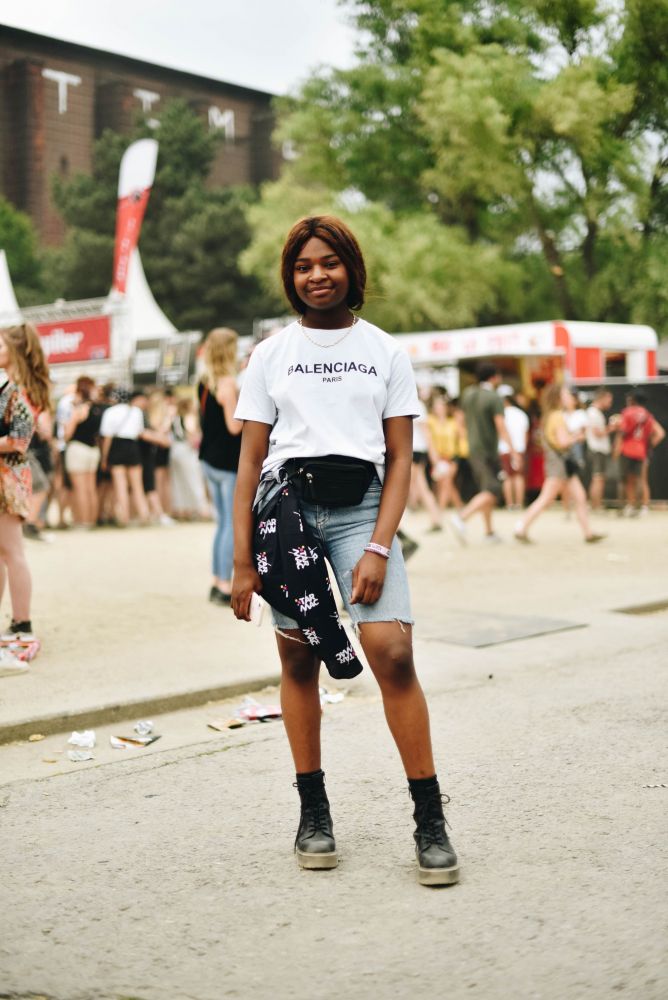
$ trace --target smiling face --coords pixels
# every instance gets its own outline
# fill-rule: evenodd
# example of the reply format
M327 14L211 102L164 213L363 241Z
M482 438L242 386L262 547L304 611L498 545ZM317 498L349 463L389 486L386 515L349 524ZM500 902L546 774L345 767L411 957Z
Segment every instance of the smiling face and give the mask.
M319 312L330 312L341 309L348 316L347 299L350 283L347 271L341 259L331 246L318 237L311 237L300 250L294 265L293 275L294 285L297 294L308 310Z

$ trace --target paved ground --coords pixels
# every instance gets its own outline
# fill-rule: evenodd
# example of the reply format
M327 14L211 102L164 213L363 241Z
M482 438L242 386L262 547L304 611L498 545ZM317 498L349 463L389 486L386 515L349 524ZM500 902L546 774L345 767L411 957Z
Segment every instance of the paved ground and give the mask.
M97 726L96 760L84 765L63 760L64 735L0 746L0 840L4 905L0 917L0 996L73 1000L363 997L600 998L662 999L668 994L665 818L667 801L666 718L668 611L629 617L615 608L668 600L666 569L668 516L660 513L638 522L603 521L611 537L599 547L586 548L559 511L535 525L536 548L483 548L475 534L464 553L448 535L422 537L423 521L414 517L410 526L426 543L410 564L416 616L416 650L430 701L440 772L453 799L448 811L464 872L460 886L434 891L417 885L412 854L410 803L369 672L352 683L345 701L325 708L325 761L342 863L336 872L300 873L291 852L298 806L281 722L216 734L206 720L228 714L238 699L156 717L162 740L143 751L112 751L107 736L131 730L131 723ZM59 712L61 692L82 710L114 695L117 703L200 684L202 691L239 670L257 678L273 671L270 630L234 623L226 612L203 605L196 564L207 548L207 526L122 534L133 561L122 600L109 585L85 588L71 566L104 566L114 575L112 535L73 536L32 551L47 647L26 678L0 678L4 721L21 718ZM454 619L473 610L484 620L510 614L563 619L586 627L479 649L442 641ZM104 630L105 639L82 653L72 634ZM72 575L78 606L61 601ZM131 604L151 579L139 614ZM46 584L60 566L58 595ZM499 518L500 532L509 537L512 521ZM180 635L179 620L193 629L186 642ZM109 628L101 597L117 624ZM144 635L132 640L138 620Z

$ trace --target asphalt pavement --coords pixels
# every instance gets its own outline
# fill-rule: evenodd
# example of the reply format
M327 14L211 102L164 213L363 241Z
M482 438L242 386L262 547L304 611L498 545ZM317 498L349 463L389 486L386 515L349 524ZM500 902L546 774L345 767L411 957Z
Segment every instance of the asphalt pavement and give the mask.
M65 656L58 643L73 612L43 599L46 645L27 677L0 678L3 725L22 722L45 739L14 741L0 747L0 843L4 861L0 948L0 996L57 1000L217 1000L222 997L285 998L391 997L572 998L662 1000L668 993L665 815L668 792L666 741L668 605L668 514L656 513L641 521L600 518L609 537L597 547L585 546L561 511L553 511L535 525L536 546L485 546L474 524L469 547L461 550L451 534L428 535L419 515L406 524L422 544L409 565L416 622L416 656L429 701L441 784L451 797L447 812L463 871L460 885L437 890L418 886L413 852L411 804L370 671L346 685L322 681L345 698L324 708L324 763L342 864L333 872L301 872L291 852L299 809L285 734L280 720L217 733L207 723L234 714L245 677L251 686L276 675L271 628L255 629L205 605L197 562L208 546L207 526L122 534L135 553L133 581L115 606L112 587L76 608L92 634L111 610L120 626L87 656ZM162 738L146 749L112 750L109 736L128 734L150 698L180 691L201 696L152 719ZM88 705L97 735L93 761L69 762L66 732L40 733L40 723L74 707L85 726ZM100 534L79 549L80 535L33 552L42 587L69 545L66 565L109 558L107 537ZM151 580L140 616L145 632L132 670L126 655L133 648L130 587L141 593ZM190 635L184 644L165 606L177 578ZM501 514L498 532L509 539L513 521ZM278 700L275 688L255 693L263 703ZM31 713L29 694L43 687ZM93 714L113 702L117 713ZM228 700L206 698L212 688Z

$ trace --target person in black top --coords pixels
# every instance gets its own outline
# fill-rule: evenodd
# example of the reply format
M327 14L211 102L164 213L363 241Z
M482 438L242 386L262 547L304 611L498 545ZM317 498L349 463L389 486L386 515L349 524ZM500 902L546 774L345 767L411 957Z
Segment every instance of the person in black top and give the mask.
M237 333L231 329L217 328L209 333L204 346L205 374L198 386L202 435L199 456L210 494L216 513L217 527L213 545L213 580L208 599L217 604L226 605L230 604L233 552L232 505L239 459L242 422L233 418L238 398L236 378L237 366Z
M97 388L93 379L87 376L81 376L77 381L72 413L63 433L67 444L65 456L65 467L72 481L73 493L73 517L76 525L90 528L96 524L98 504L96 474L100 461L99 432L104 407L97 402Z

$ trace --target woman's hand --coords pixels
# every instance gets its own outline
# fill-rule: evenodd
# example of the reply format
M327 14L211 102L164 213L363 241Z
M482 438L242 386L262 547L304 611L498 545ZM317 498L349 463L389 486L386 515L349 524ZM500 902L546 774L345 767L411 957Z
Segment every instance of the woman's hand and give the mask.
M253 592L260 593L262 589L262 583L261 578L252 564L240 567L235 566L233 578L231 597L231 606L236 618L240 620L250 621L250 603Z
M382 592L387 568L387 560L382 556L369 552L365 552L353 569L352 574L352 591L350 603L354 604L359 603L367 605L375 603L379 598Z

